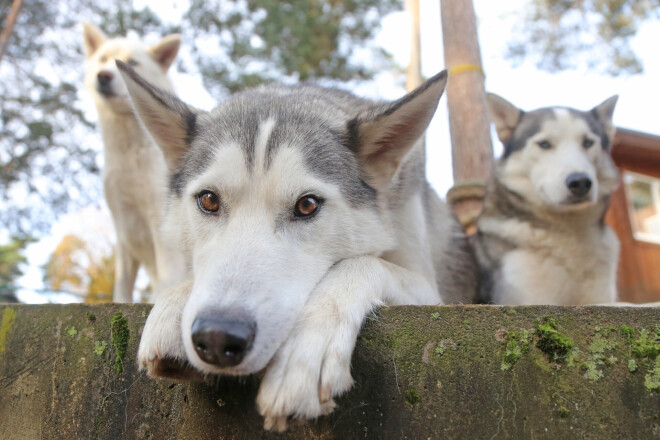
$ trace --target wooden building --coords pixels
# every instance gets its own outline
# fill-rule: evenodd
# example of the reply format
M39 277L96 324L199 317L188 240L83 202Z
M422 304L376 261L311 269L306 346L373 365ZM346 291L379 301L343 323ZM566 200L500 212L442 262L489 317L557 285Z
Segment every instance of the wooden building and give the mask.
M612 197L611 207L606 219L618 235L621 245L618 273L619 298L623 301L638 302L660 301L660 137L648 134L625 129L618 129L615 138L612 149L612 155L621 173L621 184Z

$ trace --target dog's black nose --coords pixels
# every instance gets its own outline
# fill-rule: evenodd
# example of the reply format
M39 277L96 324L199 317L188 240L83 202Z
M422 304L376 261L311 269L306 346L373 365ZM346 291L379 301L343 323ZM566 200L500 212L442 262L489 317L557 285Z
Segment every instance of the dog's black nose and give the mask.
M568 176L566 180L566 185L574 196L580 197L584 197L588 194L590 190L592 185L592 181L588 175L584 173L573 173Z
M111 72L107 71L102 71L97 74L97 78L100 86L102 87L106 87L109 85L113 78L113 74Z
M219 317L197 317L193 323L192 328L192 341L198 355L204 362L222 367L229 367L239 365L246 354L250 349L255 336L255 325L253 321Z

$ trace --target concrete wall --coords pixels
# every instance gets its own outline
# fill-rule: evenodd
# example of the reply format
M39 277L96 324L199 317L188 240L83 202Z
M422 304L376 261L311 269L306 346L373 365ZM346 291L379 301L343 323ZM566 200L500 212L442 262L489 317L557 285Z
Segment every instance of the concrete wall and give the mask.
M482 306L402 307L382 309L376 318L369 319L361 333L352 362L356 387L338 401L338 409L331 415L296 427L284 435L264 432L254 404L259 378L233 379L224 377L210 384L185 385L152 380L137 372L134 361L140 330L151 307L144 305L0 305L0 439L281 439L401 439L484 439L523 438L660 439L660 310L589 307L500 307ZM116 358L126 341L125 358ZM113 315L115 341L111 336ZM127 328L127 338L118 337Z

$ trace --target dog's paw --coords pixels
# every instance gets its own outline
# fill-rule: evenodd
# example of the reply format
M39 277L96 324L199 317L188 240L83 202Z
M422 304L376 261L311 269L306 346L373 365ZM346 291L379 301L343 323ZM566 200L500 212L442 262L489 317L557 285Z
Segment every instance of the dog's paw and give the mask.
M183 343L180 322L183 309L189 288L189 284L185 283L162 292L158 297L157 301L149 315L143 330L138 350L137 362L140 369L147 372L150 377L172 379L180 381L202 380L204 376L188 363Z
M203 374L198 371L188 363L184 350L179 350L178 346L162 338L157 343L151 338L144 339L144 332L143 337L140 343L137 360L140 371L146 371L148 375L154 378L168 379L178 381L199 381L204 379ZM169 344L169 349L164 347Z
M349 390L353 383L350 371L350 363L354 341L346 343L340 336L339 329L317 324L313 326L298 325L270 363L262 380L257 399L258 412L264 417L264 428L268 430L284 431L292 420L314 418L331 413L336 405L333 398Z

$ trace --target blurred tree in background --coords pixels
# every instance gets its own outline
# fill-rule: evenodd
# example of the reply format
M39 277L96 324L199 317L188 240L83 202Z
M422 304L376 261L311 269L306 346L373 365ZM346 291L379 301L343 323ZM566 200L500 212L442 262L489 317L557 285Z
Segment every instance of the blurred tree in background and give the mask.
M289 79L302 81L323 78L343 81L369 79L378 71L393 68L391 58L380 49L370 48L369 53L364 52L367 42L374 37L385 14L402 8L402 0L249 0L242 2L222 0L192 0L183 20L183 26L202 44L193 46L193 54L203 76L207 88L213 92L232 91L266 81Z
M28 261L23 253L25 246L34 240L28 237L19 238L17 237L12 237L8 244L0 245L0 302L4 302L8 301L12 302L16 302L15 291L15 280L24 274L23 273L20 266Z
M85 241L75 235L70 234L63 237L44 267L44 280L49 289L68 292L84 297L85 302L106 302L111 301L114 276L114 254L100 254L89 249Z
M46 232L59 215L102 200L103 195L99 172L102 165L100 137L94 125L95 115L84 114L80 97L87 92L83 88L83 65L81 21L96 23L108 36L119 36L135 30L140 36L151 34L159 36L174 32L183 33L183 50L191 50L194 63L187 64L183 57L178 64L180 70L202 73L205 84L216 98L242 87L276 79L297 79L334 78L342 80L370 78L389 59L381 52L367 56L361 52L375 34L383 14L401 7L401 0L218 0L181 2L183 7L181 20L169 25L149 7L136 8L132 0L33 0L24 2L0 69L0 227L13 233L28 232L37 235ZM4 24L12 2L0 2L0 26Z
M94 125L81 109L80 100L83 78L80 22L86 19L104 24L112 31L119 33L131 28L156 31L159 23L154 14L147 9L136 11L128 0L111 1L73 0L64 1L32 0L24 3L0 67L0 190L0 225L13 233L29 232L36 234L46 232L59 214L99 201L102 195L99 177L100 153L98 137ZM0 23L4 23L10 7L10 2L0 2Z
M601 70L611 75L642 73L644 67L631 45L631 41L644 21L660 17L660 0L529 0L519 15L519 29L515 29L513 33L514 37L509 44L508 57L518 62L528 58L533 59L541 70L556 71L583 65L591 69Z

